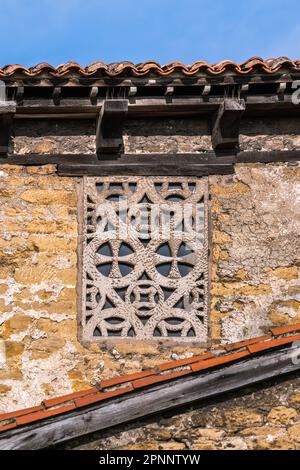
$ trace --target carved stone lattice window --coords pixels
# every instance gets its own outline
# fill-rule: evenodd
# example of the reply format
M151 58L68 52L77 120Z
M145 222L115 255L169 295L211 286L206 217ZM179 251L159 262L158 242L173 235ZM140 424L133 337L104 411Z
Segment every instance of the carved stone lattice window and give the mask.
M82 338L87 341L113 337L143 339L161 339L172 338L187 341L207 341L207 309L208 260L207 213L207 178L173 177L83 177L83 205L82 210L83 224L81 250L81 298L80 313Z

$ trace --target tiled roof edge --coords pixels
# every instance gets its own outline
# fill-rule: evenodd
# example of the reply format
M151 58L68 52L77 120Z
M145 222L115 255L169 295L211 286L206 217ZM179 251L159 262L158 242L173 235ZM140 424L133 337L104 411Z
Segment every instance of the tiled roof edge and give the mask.
M283 70L288 70L292 72L300 72L300 60L292 60L286 57L272 58L264 60L259 57L253 57L241 64L228 60L221 61L215 64L210 64L204 61L196 61L190 65L185 65L178 61L176 61L163 65L153 61L149 61L138 64L126 61L107 64L101 61L95 61L83 68L78 62L69 61L56 67L44 62L28 68L18 64L12 64L0 68L0 77L11 77L19 75L30 77L36 77L48 75L54 77L64 77L70 74L76 74L82 77L92 77L96 75L106 76L111 78L125 75L135 77L141 77L153 74L163 77L165 77L180 73L187 77L203 73L210 75L221 75L227 72L232 72L238 75L247 75L255 73L274 74Z
M76 409L80 410L90 405L112 399L166 382L174 381L182 377L187 377L197 372L203 373L222 366L231 364L242 359L247 359L256 354L269 351L275 348L284 347L300 340L300 323L292 325L271 328L270 334L221 346L218 351L213 351L187 358L159 364L153 369L146 370L133 374L102 380L93 387L77 392L44 400L40 405L31 408L0 414L0 434L16 427L33 423L55 416L67 413Z

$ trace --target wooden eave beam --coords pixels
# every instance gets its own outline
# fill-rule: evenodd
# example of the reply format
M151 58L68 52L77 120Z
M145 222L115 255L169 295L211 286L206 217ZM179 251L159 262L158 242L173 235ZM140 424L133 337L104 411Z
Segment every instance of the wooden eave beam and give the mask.
M40 154L11 154L7 156L0 156L0 164L22 165L27 166L33 165L54 164L58 165L58 170L60 174L73 174L75 175L91 173L101 175L102 171L109 172L115 171L117 165L122 174L141 174L145 171L152 171L157 173L174 175L181 171L186 174L192 174L192 172L198 170L202 175L205 170L211 174L222 169L233 171L233 165L236 163L261 163L284 162L296 162L300 161L300 150L290 150L286 151L244 151L236 153L232 152L223 152L222 156L214 152L186 154L122 154L118 160L115 159L99 160L96 154L54 154L50 155Z
M128 105L128 118L167 117L178 117L203 115L216 117L220 106L224 102L224 98L217 96L188 96L184 97L174 96L161 96L149 97L129 96ZM97 118L106 100L97 97L97 103L92 104L91 99L85 98L61 98L58 105L54 104L53 99L23 99L22 105L17 105L16 115L16 119L64 118L74 118L78 119L91 118ZM246 106L245 115L268 115L275 113L300 114L300 106L295 106L292 102L292 98L290 94L274 94L269 96L263 95L250 95L244 96Z
M111 161L101 165L95 164L80 165L64 164L58 166L58 174L62 176L83 176L87 175L92 176L136 175L145 176L196 176L200 177L204 176L226 174L234 174L234 165L227 163L189 163L185 162L167 163L161 163L153 166L153 163L145 162L144 164L140 163L131 163L115 161L111 162Z
M7 156L9 149L9 144L12 130L13 122L15 116L16 108L16 104L13 102L5 102L0 104L0 155L2 158Z
M239 143L239 129L242 116L246 108L245 101L231 98L225 98L218 111L213 119L212 134L212 145L215 151L220 151L227 150L237 151Z
M122 153L124 148L123 143L123 128L128 112L128 100L117 99L115 100L107 100L103 103L100 114L98 119L96 135L96 152L99 159L116 158Z
M223 152L222 155L213 152L205 154L124 154L120 159L111 161L107 160L98 162L85 160L85 163L72 161L70 159L58 165L58 174L64 176L82 176L87 175L94 176L113 175L117 174L124 175L191 176L206 176L216 174L233 174L235 163L261 163L284 162L296 162L300 161L300 150L292 151L271 151L267 152L253 151L248 152L228 153Z

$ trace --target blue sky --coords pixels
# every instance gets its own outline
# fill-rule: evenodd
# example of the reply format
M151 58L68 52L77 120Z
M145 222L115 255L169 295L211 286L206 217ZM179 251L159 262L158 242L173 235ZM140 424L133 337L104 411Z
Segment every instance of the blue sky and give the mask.
M283 55L300 59L300 4L298 0L126 0L0 0L1 28L0 66L11 63L19 63L28 66L44 61L57 65L68 60L74 60L86 65L93 60L102 60L106 62L125 60L136 62L155 60L161 63L179 60L188 64L199 59L213 63L225 59L229 59L241 62L254 55L265 58Z

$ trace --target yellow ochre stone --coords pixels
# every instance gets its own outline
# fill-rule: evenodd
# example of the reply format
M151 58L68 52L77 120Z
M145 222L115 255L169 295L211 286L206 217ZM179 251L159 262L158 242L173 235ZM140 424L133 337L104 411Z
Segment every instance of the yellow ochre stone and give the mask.
M295 405L299 405L300 403L300 389L299 391L295 390L289 397L289 399L288 399L290 404Z
M299 270L296 266L291 266L293 267L279 267L273 270L271 270L271 274L274 276L275 276L280 279L287 280L297 279L298 278Z
M16 282L24 285L39 284L43 282L61 281L65 284L70 285L74 285L76 282L76 270L72 269L56 269L52 267L42 265L34 267L26 266L16 269L15 276L15 280Z
M292 426L288 429L288 433L291 438L297 442L300 442L300 423L298 423Z
M72 237L68 238L51 236L46 236L30 235L28 242L30 244L34 247L35 250L42 251L47 251L48 253L55 252L53 253L68 251L72 251L76 250L77 246L77 237Z
M44 189L46 190L38 189L31 189L24 192L20 196L22 200L35 204L45 205L46 204L72 205L76 205L76 195L73 191L58 190Z
M237 408L227 411L226 410L224 414L225 422L226 426L233 427L238 426L244 426L261 424L263 422L263 418L261 414L260 414L255 410L244 408Z
M217 245L213 247L213 257L215 261L220 260L227 260L229 256L229 255L228 251L221 249L222 248L218 245Z
M5 323L5 327L10 333L14 333L17 331L25 331L32 322L32 319L29 317L25 315L20 314L16 314L6 321Z
M56 173L57 167L58 166L51 164L47 164L49 165L35 166L27 167L27 172L28 174L41 175L48 175L54 173Z
M283 406L280 406L273 408L268 415L268 420L273 423L278 424L286 425L293 421L296 416L297 418L297 412L294 408L290 408Z
M213 243L220 244L227 244L232 243L231 237L226 233L224 232L218 231L214 231L213 234Z
M249 192L251 190L249 186L241 182L237 182L227 186L217 185L213 185L211 191L213 195L224 197L226 198L231 197Z
M10 385L0 384L0 394L5 394L10 391L12 387Z
M233 283L227 282L229 283L212 283L211 293L212 295L221 296L239 295L252 296L269 295L272 291L271 286L262 284L258 285L252 285L244 283L236 282L231 282Z

